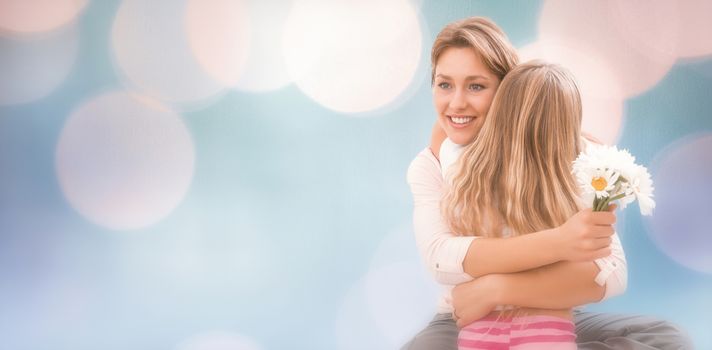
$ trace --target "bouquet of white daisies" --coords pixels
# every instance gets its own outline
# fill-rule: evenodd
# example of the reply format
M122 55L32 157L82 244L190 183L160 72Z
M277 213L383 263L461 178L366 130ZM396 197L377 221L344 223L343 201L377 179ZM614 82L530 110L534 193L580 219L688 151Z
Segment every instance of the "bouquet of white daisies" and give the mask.
M653 198L653 183L650 175L645 167L635 163L635 158L626 150L619 150L616 146L594 145L589 145L585 151L580 154L573 164L573 172L582 190L583 198L586 203L592 203L593 211L605 211L611 202L618 200L621 210L637 199L640 210L642 215L651 215L655 204Z

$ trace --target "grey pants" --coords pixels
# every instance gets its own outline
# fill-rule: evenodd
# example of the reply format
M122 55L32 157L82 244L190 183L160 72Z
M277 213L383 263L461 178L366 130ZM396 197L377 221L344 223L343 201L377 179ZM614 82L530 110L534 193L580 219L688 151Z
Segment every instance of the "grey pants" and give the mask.
M691 341L685 333L674 325L666 321L644 316L595 313L591 312L574 311L574 321L576 325L577 341L579 350L688 350L694 348ZM420 332L410 342L403 346L400 350L457 350L457 343L458 329L450 314L437 314L425 329Z

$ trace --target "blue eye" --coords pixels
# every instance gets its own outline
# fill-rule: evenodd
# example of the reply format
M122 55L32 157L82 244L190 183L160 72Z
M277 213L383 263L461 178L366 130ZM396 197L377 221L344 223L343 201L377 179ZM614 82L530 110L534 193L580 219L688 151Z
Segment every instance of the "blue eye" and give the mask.
M442 83L438 83L437 86L443 89L446 89L450 88L450 84L446 82L440 82Z
M469 87L470 90L476 91L480 91L484 89L485 87L479 84L471 84Z

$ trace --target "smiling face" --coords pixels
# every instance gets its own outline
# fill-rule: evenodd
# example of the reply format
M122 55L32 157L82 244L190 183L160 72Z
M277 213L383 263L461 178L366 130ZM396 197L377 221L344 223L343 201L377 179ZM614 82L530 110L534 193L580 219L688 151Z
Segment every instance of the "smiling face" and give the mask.
M435 75L433 85L433 96L435 108L438 115L438 121L448 137L455 143L461 145L469 144L475 139L481 128L500 82L499 78L486 67L473 48L465 47L451 47L442 52L435 66Z

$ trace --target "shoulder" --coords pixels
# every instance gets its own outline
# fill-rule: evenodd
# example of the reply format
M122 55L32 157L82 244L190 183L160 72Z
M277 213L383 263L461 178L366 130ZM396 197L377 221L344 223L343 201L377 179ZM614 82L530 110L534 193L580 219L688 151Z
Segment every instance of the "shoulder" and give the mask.
M440 177L440 163L429 148L426 148L416 155L416 156L411 162L408 168L407 177L408 182L411 183L421 180L424 178L432 178L433 176Z

